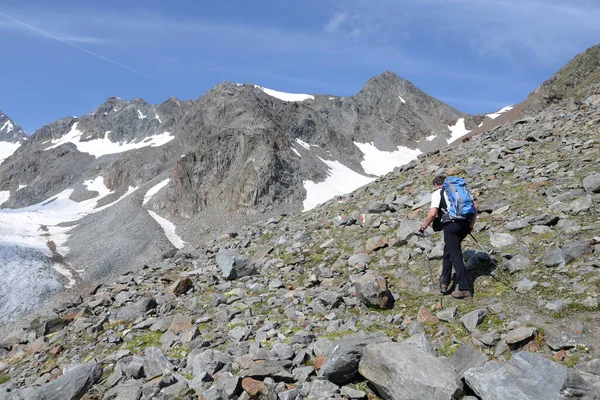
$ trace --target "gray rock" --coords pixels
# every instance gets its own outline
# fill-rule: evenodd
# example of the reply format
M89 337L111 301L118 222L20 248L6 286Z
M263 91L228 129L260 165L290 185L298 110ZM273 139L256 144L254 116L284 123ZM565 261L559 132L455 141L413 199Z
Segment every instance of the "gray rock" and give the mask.
M569 243L564 245L561 249L564 255L565 260L575 260L585 255L592 253L593 249L590 240L580 240L578 241Z
M513 221L506 223L506 227L509 231L513 231L525 228L529 226L529 222L532 218L524 218L519 220Z
M572 220L562 219L556 224L556 229L560 231L560 232L569 233L575 233L581 231L581 225L575 221Z
M126 306L120 308L110 315L110 321L129 320L133 320L139 317L144 315L147 311L151 310L157 307L156 301L152 298L144 298L139 300L133 304Z
M346 337L334 344L319 372L318 378L326 379L338 385L344 385L353 381L358 374L358 367L364 349L368 344L375 343L380 343L390 341L390 338L383 334L379 334L367 335L359 334Z
M545 253L544 263L546 267L554 267L566 265L568 262L564 254L560 248L554 246L547 249Z
M371 259L371 255L365 254L355 254L351 256L350 256L348 260L348 264L350 267L354 267L359 264L363 266L367 266Z
M537 329L532 327L519 327L519 328L509 331L504 338L505 342L509 345L515 345L528 340L536 336L537 334Z
M193 350L189 355L187 365L192 368L194 380L195 383L199 383L213 380L214 374L220 370L223 366L232 361L232 357L220 351L211 349L209 350Z
M504 258L503 263L504 267L512 273L529 269L531 266L531 262L528 257L522 254L518 254L510 258Z
M386 212L389 209L387 204L382 202L376 201L374 201L368 204L367 211L369 213L378 214Z
M571 214L576 215L583 212L587 211L592 208L593 204L592 196L589 194L587 195L575 200L569 204L569 209Z
M317 379L311 382L310 390L308 395L305 399L310 400L328 399L335 398L333 395L339 391L339 386L329 381Z
M142 395L142 383L133 379L116 386L107 391L104 396L102 400L139 400Z
M102 369L99 364L92 362L85 364L79 364L71 365L64 375L53 381L45 384L37 389L21 389L16 392L15 399L40 400L71 400L80 399L95 383L99 381L102 375Z
M534 289L538 284L538 283L539 282L530 280L527 278L525 278L517 282L516 289L519 292L528 292Z
M434 352L433 347L430 342L425 332L421 332L411 336L403 341L402 343L414 346L430 354L435 355Z
M145 350L144 355L144 370L146 377L151 378L162 374L166 370L171 371L175 368L171 362L169 361L158 347L150 347Z
M533 217L529 222L530 225L539 225L552 226L557 224L560 218L557 216L550 215L548 214L544 214L544 215Z
M572 369L568 369L564 383L560 390L560 394L566 398L578 398L594 400L600 400L600 390L587 380L584 374Z
M468 313L459 319L463 324L468 331L473 332L476 328L485 318L488 314L488 309L478 309Z
M285 369L291 366L291 361L266 360L259 362L253 362L249 368L245 368L240 371L240 377L249 377L260 380L269 377L279 381L290 383L295 381L294 376Z
M388 307L392 299L388 289L386 280L381 274L369 271L362 276L355 279L354 284L357 299L367 306L380 308L384 309Z
M399 228L397 229L396 236L399 242L406 243L412 236L419 235L418 229L421 223L420 221L412 220L401 220Z
M252 332L249 328L245 327L239 327L239 326L234 328L229 332L229 336L233 341L238 342L247 340L250 335Z
M347 398L352 399L364 399L367 395L364 391L346 386L345 386L340 389L340 391L341 395Z
M447 322L452 322L455 320L455 316L457 308L457 306L453 306L446 309L440 311L436 313L436 316L441 320Z
M567 374L567 368L538 355L527 352L519 352L511 357L509 361L505 363L489 361L484 366L468 369L463 376L467 384L480 398L493 400L516 399L556 399L561 389Z
M216 261L225 279L232 280L245 276L256 274L256 269L250 259L245 256L240 255L230 250L223 248L221 248L216 256Z
M294 356L294 352L293 347L289 345L284 343L275 343L272 348L279 358L283 360L292 359Z
M463 392L462 383L451 365L444 361L414 346L390 342L381 344L371 344L366 347L359 365L359 373L373 384L380 396L387 399L441 399L458 398Z
M510 234L504 233L495 233L490 236L490 241L492 246L497 248L501 248L511 246L517 244L518 241L517 238Z
M552 311L556 312L560 312L561 311L565 308L567 304L564 300L558 299L557 300L553 300L546 303L545 308Z
M600 193L600 173L594 173L587 175L583 180L583 185L586 192L591 193Z
M466 343L459 348L449 359L448 361L458 374L459 378L463 378L465 371L482 366L488 361L488 357L478 349L470 343Z

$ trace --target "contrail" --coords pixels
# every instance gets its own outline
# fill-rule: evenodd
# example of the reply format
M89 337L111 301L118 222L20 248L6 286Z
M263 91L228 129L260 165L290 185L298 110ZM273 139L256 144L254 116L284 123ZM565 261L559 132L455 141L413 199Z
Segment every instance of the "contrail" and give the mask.
M97 53L94 52L75 44L43 30L16 19L5 13L0 11L0 15L16 24L34 32L57 41L61 43L74 48L92 56L117 66L154 82L169 86L167 84L158 80L135 69Z

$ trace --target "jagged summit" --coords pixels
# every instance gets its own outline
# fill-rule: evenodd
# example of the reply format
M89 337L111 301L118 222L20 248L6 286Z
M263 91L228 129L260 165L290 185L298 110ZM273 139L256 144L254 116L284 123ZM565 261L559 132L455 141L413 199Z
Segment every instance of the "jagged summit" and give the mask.
M17 143L22 141L27 138L26 132L17 124L5 114L0 110L0 142L6 142Z

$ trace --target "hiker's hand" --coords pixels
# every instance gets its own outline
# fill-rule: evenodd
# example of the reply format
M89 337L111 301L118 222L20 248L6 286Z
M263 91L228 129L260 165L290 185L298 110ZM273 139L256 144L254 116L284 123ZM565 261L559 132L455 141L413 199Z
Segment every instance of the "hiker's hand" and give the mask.
M420 233L423 233L425 229L425 228L422 224L418 229Z

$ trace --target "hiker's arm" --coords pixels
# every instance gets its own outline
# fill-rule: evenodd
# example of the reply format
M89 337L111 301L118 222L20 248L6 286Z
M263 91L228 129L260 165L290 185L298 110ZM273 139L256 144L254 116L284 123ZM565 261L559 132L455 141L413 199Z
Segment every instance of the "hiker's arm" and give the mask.
M435 207L431 207L429 213L423 223L424 224L419 227L419 231L422 232L430 225L435 218L437 214L438 210L439 209Z

